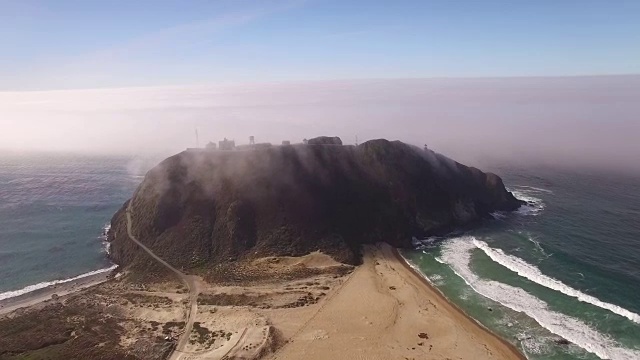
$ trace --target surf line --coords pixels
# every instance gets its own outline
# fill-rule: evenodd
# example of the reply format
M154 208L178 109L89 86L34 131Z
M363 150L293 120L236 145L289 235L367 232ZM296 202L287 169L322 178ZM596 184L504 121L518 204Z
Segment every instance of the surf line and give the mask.
M79 275L75 277L66 279L43 282L28 286L22 289L0 293L0 300L4 300L10 298L15 297L35 291L41 289L51 286L65 283L70 282L84 278L102 273L111 271L117 268L119 265L114 265L107 268L100 269Z
M602 359L624 360L640 359L640 351L623 347L610 337L599 332L580 320L549 309L547 303L520 288L492 280L483 279L472 271L470 267L472 251L477 248L473 243L474 237L466 236L447 240L443 245L440 259L449 266L455 274L461 278L466 284L479 294L517 312L523 313L530 317L543 327Z
M500 249L491 248L487 243L474 238L473 243L476 247L480 249L495 262L505 267L523 277L537 284L562 293L575 298L581 301L610 311L618 315L625 317L634 322L640 324L640 315L616 305L602 301L593 296L584 293L565 284L560 281L545 275L536 267L519 258L505 253Z

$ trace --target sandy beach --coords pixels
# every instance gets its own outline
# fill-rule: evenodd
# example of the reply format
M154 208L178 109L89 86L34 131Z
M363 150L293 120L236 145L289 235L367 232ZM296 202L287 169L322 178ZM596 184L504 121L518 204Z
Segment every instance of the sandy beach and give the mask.
M107 281L110 272L103 272L67 282L61 284L53 285L14 297L0 300L0 315L6 314L18 309L32 306L46 302L52 299L53 294L62 297L75 293L79 291L102 283Z
M287 343L273 355L272 359L470 359L526 359L515 347L491 333L450 303L420 275L416 274L394 249L385 244L365 248L364 264L357 268L343 284L290 336ZM297 319L281 317L273 324L301 321Z

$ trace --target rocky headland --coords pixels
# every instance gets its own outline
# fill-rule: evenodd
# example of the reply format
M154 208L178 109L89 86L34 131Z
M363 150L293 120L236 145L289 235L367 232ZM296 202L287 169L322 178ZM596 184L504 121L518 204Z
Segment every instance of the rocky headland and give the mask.
M112 260L120 266L105 278L95 279L94 286L72 283L8 303L0 303L0 359L70 359L135 360L238 359L469 358L487 360L524 359L513 346L492 334L452 305L405 262L395 248L412 247L412 239L436 235L479 223L493 212L514 210L521 206L496 175L468 167L439 154L396 141L375 140L356 146L345 146L336 137L320 137L299 145L265 146L229 151L192 149L170 157L149 171L129 201L113 216L108 236Z
M504 186L499 176L463 165L430 150L418 148L398 141L374 140L355 146L326 144L314 145L313 138L308 145L275 146L252 151L186 151L166 159L148 173L130 200L133 217L133 231L139 240L159 256L175 266L186 269L267 256L300 256L319 250L344 263L357 264L361 262L360 245L385 242L395 247L410 247L412 238L443 234L455 228L467 226L487 217L494 211L516 210L521 204ZM121 265L135 264L142 251L128 239L126 229L126 204L113 216L110 236L112 260Z

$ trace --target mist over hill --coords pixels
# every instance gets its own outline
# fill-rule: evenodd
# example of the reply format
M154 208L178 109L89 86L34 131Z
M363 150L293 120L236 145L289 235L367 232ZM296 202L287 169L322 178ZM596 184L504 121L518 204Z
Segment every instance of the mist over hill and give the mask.
M488 217L491 212L514 210L522 204L506 190L499 176L465 166L437 153L398 142L380 139L369 141L358 146L324 145L301 145L268 147L260 150L232 151L213 151L201 150L185 151L167 159L149 171L131 199L134 235L158 255L176 266L187 268L242 259L274 255L302 255L319 249L342 262L359 263L359 245L384 241L398 247L410 247L413 236L420 237L444 233L458 226L464 226ZM126 230L126 212L127 202L113 218L109 237L112 259L122 265L135 263L141 251L128 238Z
M420 146L424 144L467 164L485 167L493 162L535 165L550 165L640 171L637 159L640 155L640 142L636 141L640 130L640 75L623 76L435 79L354 80L250 84L21 92L0 92L0 149L83 152L88 153L138 155L160 154L162 158L196 145L194 130L199 129L201 145L210 140L233 139L238 143L247 143L251 134L260 142L280 143L283 139L298 143L311 132L336 134L347 144L379 138L397 139Z

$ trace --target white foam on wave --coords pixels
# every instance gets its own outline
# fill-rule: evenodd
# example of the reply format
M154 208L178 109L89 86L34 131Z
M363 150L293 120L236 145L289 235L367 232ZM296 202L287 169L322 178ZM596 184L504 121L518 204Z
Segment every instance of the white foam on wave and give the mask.
M510 189L508 190L518 199L526 202L526 204L522 205L516 212L521 215L537 216L543 211L546 206L542 199L536 197L532 195L532 191L522 189L518 190Z
M108 233L111 228L111 224L109 223L104 225L102 235L101 233L100 240L101 240L103 244L103 248L104 252L108 255L110 255L111 251L111 243L107 241L108 237Z
M420 268L401 254L400 255L406 264L408 264L415 272L415 273L420 275L430 283L435 286L434 281L436 282L443 279L440 275L435 274L435 276L428 276L423 272L420 269Z
M423 239L417 239L416 237L412 237L412 243L413 247L419 250L432 247L439 241L440 241L444 238L440 237L439 237L434 236Z
M97 270L82 274L72 278L38 283L39 284L30 285L22 289L0 293L0 300L2 300L10 298L15 297L28 293L51 286L66 283L84 278L102 273L108 272L115 269L119 266L117 265L110 266L112 267Z
M505 267L523 277L531 281L540 285L578 299L583 302L591 304L619 315L627 318L632 321L640 324L640 315L632 312L619 306L602 301L593 296L584 293L565 284L560 281L545 275L536 267L515 256L506 254L503 250L491 248L487 243L474 238L473 243L476 247L480 249L495 262Z
M549 193L549 194L553 194L554 192L550 190L542 188L530 186L524 185L517 185L517 187L529 189L533 191Z
M425 273L416 265L401 254L400 255L404 260L416 273L420 275L433 285L437 286L441 286L445 284L445 280L443 276L439 274L432 274L428 275Z
M608 336L599 332L580 320L551 310L545 302L520 288L511 286L497 281L483 279L474 273L470 267L472 251L477 248L474 243L475 237L460 237L447 240L442 247L441 260L450 266L453 271L478 293L499 303L512 310L525 313L551 332L568 340L587 351L596 355L602 359L623 360L640 359L640 351L622 347Z
M536 240L533 236L529 234L525 234L527 240L534 244L535 247L537 251L547 258L551 257L554 254L548 254L544 249L540 243L540 242ZM522 234L522 232L518 232L521 234Z
M549 347L548 343L530 335L526 332L522 332L517 335L518 340L520 340L523 346L527 351L527 352L540 355L549 352Z

